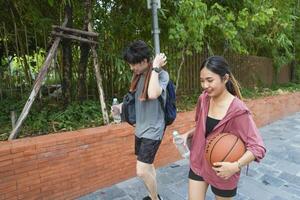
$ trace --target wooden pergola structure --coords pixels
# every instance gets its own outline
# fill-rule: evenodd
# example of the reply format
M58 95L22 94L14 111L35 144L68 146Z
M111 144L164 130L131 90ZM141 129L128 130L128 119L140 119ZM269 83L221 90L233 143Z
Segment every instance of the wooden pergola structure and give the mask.
M55 39L48 53L41 69L35 81L33 88L29 97L17 121L14 126L12 131L9 136L8 140L12 140L16 138L20 129L22 124L26 118L35 99L42 85L42 83L46 75L52 61L56 53L59 44L62 38L71 39L90 44L93 59L95 75L96 77L100 103L103 116L104 123L107 124L109 123L109 119L107 111L104 97L104 93L102 85L102 78L99 69L99 64L98 60L96 47L98 43L97 41L98 33L93 32L91 20L89 20L88 31L84 31L70 28L67 28L66 25L68 21L67 16L61 26L52 26L53 29L51 33L55 38Z

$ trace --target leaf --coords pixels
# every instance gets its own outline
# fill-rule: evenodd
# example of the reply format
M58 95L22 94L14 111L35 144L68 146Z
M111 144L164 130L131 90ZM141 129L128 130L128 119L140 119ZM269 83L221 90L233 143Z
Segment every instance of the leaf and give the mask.
M52 8L54 4L54 0L48 0L48 3Z

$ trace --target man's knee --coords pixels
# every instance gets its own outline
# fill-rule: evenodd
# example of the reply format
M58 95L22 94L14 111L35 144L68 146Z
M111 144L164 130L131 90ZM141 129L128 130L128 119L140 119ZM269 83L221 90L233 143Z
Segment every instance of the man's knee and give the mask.
M151 175L152 165L152 164L143 163L138 161L136 169L137 176L143 178L147 177L147 176Z
M142 169L137 169L136 173L138 177L142 178L147 177L148 173L146 170Z

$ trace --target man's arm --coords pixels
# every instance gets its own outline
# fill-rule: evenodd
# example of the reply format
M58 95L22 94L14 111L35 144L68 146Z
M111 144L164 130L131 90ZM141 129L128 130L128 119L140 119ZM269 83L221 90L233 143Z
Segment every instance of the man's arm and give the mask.
M148 89L148 95L149 99L154 99L158 98L161 94L162 92L162 88L160 87L159 80L159 73L154 70L152 70L151 78L150 79ZM166 57L164 53L160 53L159 55L158 53L154 59L153 64L153 68L160 68L166 64Z

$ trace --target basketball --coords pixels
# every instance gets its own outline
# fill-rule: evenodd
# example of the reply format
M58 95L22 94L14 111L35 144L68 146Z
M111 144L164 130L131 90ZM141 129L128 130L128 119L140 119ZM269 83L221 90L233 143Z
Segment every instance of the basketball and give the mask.
M238 160L245 152L246 148L243 142L240 138L235 135L228 133L222 133L213 137L207 142L205 151L205 155L208 162L212 167L214 162L234 162Z

